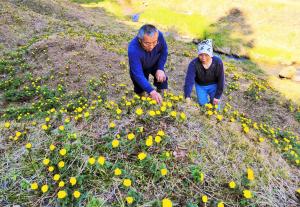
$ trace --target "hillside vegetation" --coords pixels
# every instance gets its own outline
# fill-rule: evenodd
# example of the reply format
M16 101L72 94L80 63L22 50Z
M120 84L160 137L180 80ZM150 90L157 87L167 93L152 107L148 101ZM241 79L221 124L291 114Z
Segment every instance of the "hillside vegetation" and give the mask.
M9 0L0 2L0 26L1 42L0 75L0 206L127 206L155 206L159 207L182 206L192 207L201 206L282 206L295 207L300 205L300 169L300 107L283 97L269 85L262 70L252 61L241 62L222 57L226 70L226 89L223 98L221 111L216 111L214 106L209 104L201 108L195 102L188 106L181 93L187 65L196 55L194 44L181 42L168 35L169 54L166 70L169 77L170 89L164 96L163 105L158 105L148 97L139 97L133 94L127 61L127 44L136 34L136 28L123 23L98 8L86 8L66 0Z

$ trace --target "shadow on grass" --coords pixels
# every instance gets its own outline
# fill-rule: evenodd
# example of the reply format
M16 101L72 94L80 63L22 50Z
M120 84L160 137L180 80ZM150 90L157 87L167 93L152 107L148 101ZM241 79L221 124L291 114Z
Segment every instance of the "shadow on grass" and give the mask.
M249 37L253 32L252 28L247 22L243 13L240 9L236 8L232 8L227 15L220 18L217 22L210 25L204 36L206 38L210 38L214 40L215 49L219 52L225 54L229 55L233 55L237 57L249 58L248 50L254 47L254 40Z

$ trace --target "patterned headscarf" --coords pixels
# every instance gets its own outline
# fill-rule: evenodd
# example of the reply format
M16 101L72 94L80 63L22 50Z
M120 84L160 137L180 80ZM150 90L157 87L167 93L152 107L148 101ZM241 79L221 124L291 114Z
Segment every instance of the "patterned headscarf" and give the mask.
M198 55L203 53L207 54L211 57L213 57L213 52L212 41L211 39L207 39L202 41L198 44Z

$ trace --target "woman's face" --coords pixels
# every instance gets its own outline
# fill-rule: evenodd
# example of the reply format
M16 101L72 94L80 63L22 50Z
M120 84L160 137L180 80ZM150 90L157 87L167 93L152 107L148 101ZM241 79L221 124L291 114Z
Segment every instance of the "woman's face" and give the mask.
M210 62L212 58L207 54L205 53L201 53L200 55L199 53L199 58L202 64L206 64Z

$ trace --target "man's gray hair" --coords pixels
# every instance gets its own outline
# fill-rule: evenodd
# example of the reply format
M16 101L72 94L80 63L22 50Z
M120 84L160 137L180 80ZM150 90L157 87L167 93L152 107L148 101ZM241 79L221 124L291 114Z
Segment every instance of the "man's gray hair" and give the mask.
M138 32L137 37L142 40L143 39L145 34L150 35L148 36L153 37L156 32L158 32L158 30L154 25L148 24L143 25L141 28L140 28Z

